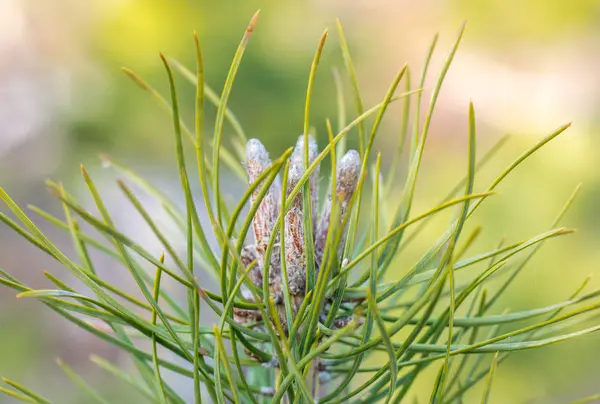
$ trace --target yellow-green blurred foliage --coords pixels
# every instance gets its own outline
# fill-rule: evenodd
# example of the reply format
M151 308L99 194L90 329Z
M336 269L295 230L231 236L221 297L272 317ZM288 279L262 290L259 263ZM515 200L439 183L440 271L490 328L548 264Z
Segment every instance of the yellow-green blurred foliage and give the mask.
M467 105L472 98L477 112L480 156L504 133L512 133L510 142L479 174L476 190L483 190L504 167L535 141L558 126L572 120L573 127L514 172L474 218L484 229L470 253L490 250L503 238L514 242L546 230L579 181L583 182L582 192L562 224L580 230L572 236L549 241L494 311L540 307L567 298L587 275L599 272L600 142L597 138L600 91L600 52L600 3L595 0L554 1L492 0L423 1L327 0L305 2L162 0L2 0L0 8L0 66L0 88L10 88L0 106L25 105L0 115L0 181L21 203L35 202L56 213L60 207L43 193L43 178L63 179L74 190L80 161L95 171L100 166L96 156L103 151L167 184L176 182L170 118L119 70L121 66L129 67L166 95L166 77L158 56L159 50L194 69L193 30L197 31L203 46L208 85L219 91L240 38L252 13L261 7L260 19L240 69L229 104L250 137L260 137L274 155L288 147L301 132L307 76L316 44L326 26L331 32L319 71L311 117L320 143L326 142L325 117L337 118L335 91L331 71L334 66L343 68L334 21L340 16L350 43L366 102L369 106L381 99L394 74L408 61L415 84L431 37L439 30L441 37L423 99L428 102L432 82L462 19L468 19L465 37L444 86L428 142L414 212L424 211L438 202L466 172ZM114 403L126 403L135 392L115 391L114 379L89 365L88 354L97 351L119 362L122 354L71 328L37 302L15 302L13 291L0 288L0 374L50 392L49 397L65 397L60 403L79 403L78 392L52 362L55 356L63 357L101 389L113 392ZM578 341L516 354L500 367L491 403L558 403L594 392L600 373L596 358L600 343L596 334ZM40 274L43 269L61 270L2 227L0 237L3 268L38 286L45 285ZM388 273L390 278L402 275L440 233L451 217L442 215L430 224ZM392 107L375 147L389 166L399 130L400 107ZM177 76L184 117L190 121L193 107L193 86ZM429 396L431 379L420 379L414 389L421 402ZM399 182L384 214L391 215L400 196L403 184ZM346 86L348 117L352 117L350 90ZM232 130L226 127L225 143ZM349 143L357 145L355 133ZM216 112L208 107L209 118ZM600 284L593 279L590 288Z

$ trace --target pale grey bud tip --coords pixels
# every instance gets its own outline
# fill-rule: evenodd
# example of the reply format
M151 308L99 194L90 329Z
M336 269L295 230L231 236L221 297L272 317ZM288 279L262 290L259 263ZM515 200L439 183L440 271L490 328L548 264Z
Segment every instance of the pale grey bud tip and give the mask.
M339 196L344 196L348 197L354 190L358 181L359 175L360 173L361 161L359 153L355 150L349 150L340 160L338 164L337 183L337 191Z
M246 145L246 157L248 162L257 161L261 163L266 164L270 163L269 155L266 149L262 143L257 139L249 139Z
M288 186L295 186L302 176L304 172L304 168L299 164L293 164L289 166L288 177Z
M298 139L295 147L293 153L292 158L296 158L302 160L304 155L304 135L300 135ZM308 136L309 142L308 147L309 145L309 161L311 161L317 156L318 152L318 146L316 141L313 136L309 134Z
M361 161L359 153L355 150L351 149L346 152L340 160L338 167L339 170L344 170L350 168L360 168Z

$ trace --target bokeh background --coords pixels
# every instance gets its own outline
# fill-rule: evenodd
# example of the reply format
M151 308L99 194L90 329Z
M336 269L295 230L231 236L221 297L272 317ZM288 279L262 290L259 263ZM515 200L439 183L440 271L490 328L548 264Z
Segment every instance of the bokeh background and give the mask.
M562 124L572 121L574 126L528 161L499 188L499 195L487 201L475 218L485 227L474 249L489 250L503 237L515 241L545 231L579 181L583 189L563 224L579 229L574 235L549 242L495 310L532 308L566 299L587 275L597 274L600 261L600 166L600 142L597 133L600 128L600 2L593 0L549 1L535 0L419 0L327 0L296 2L257 1L139 0L0 0L0 183L21 205L34 204L59 215L62 207L45 191L44 179L61 180L70 191L87 199L79 174L79 163L84 163L101 187L121 228L143 243L159 246L123 201L110 170L102 170L98 155L103 152L143 173L168 192L177 190L171 122L154 101L122 75L120 66L130 67L163 93L167 90L159 50L194 68L192 31L196 29L203 43L207 82L214 88L221 88L240 37L252 13L261 7L260 19L242 64L229 104L250 136L261 138L274 156L290 146L301 132L307 75L318 39L327 26L331 32L318 75L312 117L320 143L326 142L324 119L337 117L332 67L343 68L334 19L340 17L351 47L366 105L372 105L382 98L395 73L407 62L417 77L433 34L441 33L423 100L428 100L433 81L463 19L468 21L466 33L446 80L433 121L414 211L421 211L438 202L464 173L468 102L473 99L477 113L480 155L506 133L511 133L510 141L482 172L477 183L480 190L523 150ZM59 356L119 404L141 398L88 360L92 352L127 367L127 356L71 326L36 301L16 300L14 291L0 287L0 374L67 403L83 403L81 395L54 362ZM500 369L492 396L492 403L560 403L598 392L600 335L591 335L582 339L512 356ZM67 272L4 227L0 228L0 266L38 288L50 286L41 271L48 270L68 280ZM392 107L375 145L388 165L398 137L400 108ZM405 260L390 277L401 274L439 234L448 217L430 225L405 253ZM191 118L193 89L179 76L184 117ZM116 283L133 284L123 267L106 267L102 272ZM71 252L69 238L39 220L58 245ZM431 394L426 378L414 390L422 398ZM350 91L347 85L348 113L352 117ZM232 196L240 185L231 177ZM390 200L400 198L401 182ZM599 280L593 278L588 288L599 287ZM226 126L225 139L234 132ZM0 404L12 401L0 395ZM348 141L356 147L355 133Z

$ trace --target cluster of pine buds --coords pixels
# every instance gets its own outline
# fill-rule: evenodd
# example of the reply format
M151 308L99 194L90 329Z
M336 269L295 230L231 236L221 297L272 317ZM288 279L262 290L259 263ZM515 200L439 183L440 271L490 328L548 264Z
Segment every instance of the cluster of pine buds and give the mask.
M304 218L308 212L304 212L303 203L303 191L299 192L294 198L284 217L284 242L282 247L278 232L274 227L281 209L282 186L278 176L260 203L253 220L254 244L244 245L241 256L242 262L249 272L249 277L256 286L262 287L264 262L267 245L272 234L277 234L269 263L269 292L279 312L283 314L283 281L280 249L284 247L285 265L293 313L297 313L306 293L307 268L306 241ZM319 166L312 172L309 180L311 216L313 220L313 235L308 239L314 242L314 261L317 274L323 262L327 238L330 231L339 231L347 212L347 208L358 183L361 163L359 152L350 150L342 156L337 165L336 182L336 195L329 194L318 216L318 200ZM305 164L305 138L301 134L291 155L287 176L286 195L289 196L304 174L306 167L313 163L318 154L318 147L312 136L308 136L308 164ZM253 184L264 171L270 169L271 163L267 150L258 139L250 139L246 146L246 168L249 184ZM342 229L336 256L341 259L345 243L345 229ZM241 321L259 314L236 310L237 319ZM338 204L337 213L332 221L332 206ZM259 192L257 189L251 197L251 203L255 202ZM285 316L279 316L286 329Z

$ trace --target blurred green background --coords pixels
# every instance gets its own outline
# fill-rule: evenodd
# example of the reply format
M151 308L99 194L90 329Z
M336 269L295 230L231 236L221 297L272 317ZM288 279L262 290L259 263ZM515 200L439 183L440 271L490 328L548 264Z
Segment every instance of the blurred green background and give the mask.
M194 69L193 30L197 31L203 45L207 82L218 91L222 86L234 51L252 13L261 7L260 19L241 66L229 104L250 137L260 137L274 156L290 146L301 132L307 75L317 42L326 26L331 30L316 85L312 117L320 144L326 143L325 118L337 116L332 67L343 68L334 19L341 18L353 55L367 107L381 100L395 73L408 61L415 81L434 33L441 35L423 100L428 100L432 83L463 19L468 21L466 33L442 91L432 126L414 210L420 212L438 202L464 173L468 102L473 99L477 113L480 156L506 132L512 135L509 142L479 176L477 189L482 189L523 150L560 125L573 120L573 127L513 173L473 219L485 227L473 251L488 251L502 239L517 240L545 231L578 182L583 182L582 192L562 224L579 229L574 235L549 242L495 310L533 308L563 300L575 290L585 276L596 273L600 259L600 168L599 164L600 52L600 3L596 0L549 1L535 0L444 1L328 0L302 2L165 0L1 0L0 13L0 183L21 205L32 203L58 214L62 208L44 191L44 179L62 180L72 192L84 195L78 165L83 162L100 182L116 216L136 239L152 243L138 220L122 209L113 174L101 169L98 154L105 153L133 167L168 190L177 190L171 122L154 101L122 75L120 66L129 67L166 95L166 77L157 53L161 51ZM17 301L12 290L0 288L0 374L70 403L81 403L82 397L54 363L59 356L121 404L140 397L91 363L88 358L92 352L118 363L128 364L125 355L67 324L36 301ZM580 340L512 356L499 370L491 403L562 403L598 391L600 336L592 335ZM37 287L50 286L41 273L45 269L69 279L66 271L2 226L0 233L1 267ZM438 235L449 217L440 216L405 252L405 259L388 276L400 276ZM399 131L400 108L398 104L390 110L375 146L389 166ZM194 88L178 76L183 115L191 120ZM127 284L132 282L120 267L104 269L107 275ZM430 396L428 380L421 379L414 392L421 398ZM42 225L69 252L68 237ZM347 85L348 115L352 117L350 90ZM234 132L226 125L225 142ZM355 132L348 141L357 146ZM402 183L392 195L399 198ZM587 288L600 286L597 278ZM0 395L0 403L12 402Z

